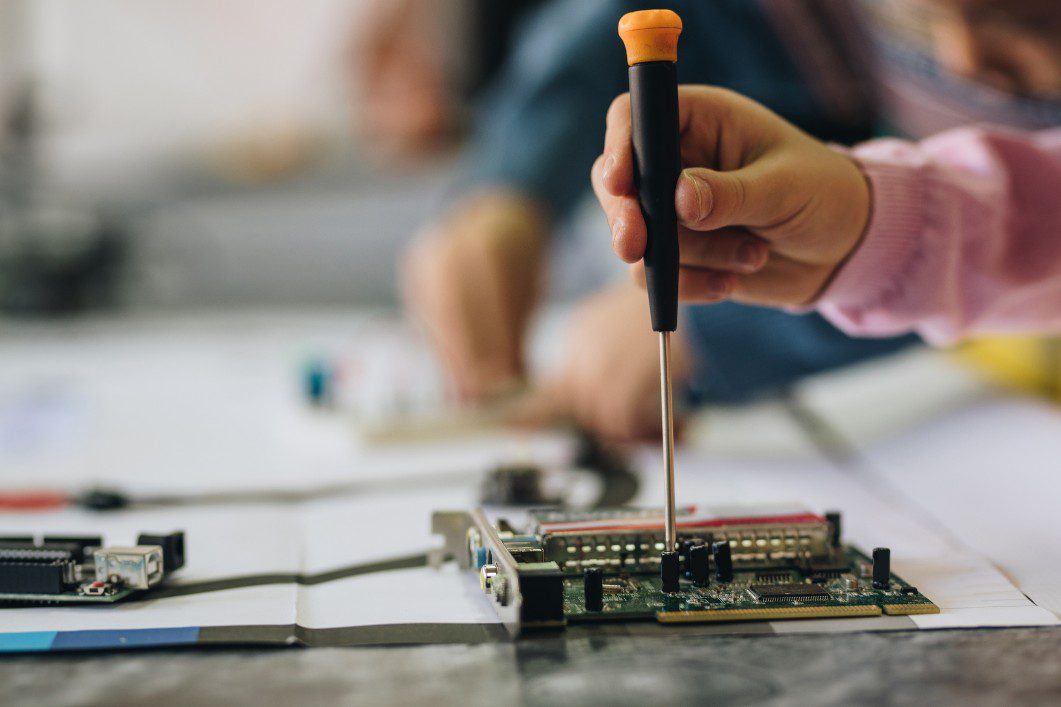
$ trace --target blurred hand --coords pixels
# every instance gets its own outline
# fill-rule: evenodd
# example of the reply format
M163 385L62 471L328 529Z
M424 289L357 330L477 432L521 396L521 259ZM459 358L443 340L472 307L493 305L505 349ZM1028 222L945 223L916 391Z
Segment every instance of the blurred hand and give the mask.
M748 303L777 306L808 304L821 292L839 266L856 247L868 221L871 201L868 183L854 161L809 136L754 101L727 90L704 86L686 86L679 88L679 129L684 169L676 187L675 200L678 215L681 264L678 293L683 300L707 302L730 298ZM627 94L615 99L608 113L605 148L592 169L592 184L611 226L614 251L631 266L635 280L644 285L643 255L646 247L646 227L640 211L634 182L629 99Z
M541 289L547 228L543 215L533 202L514 194L495 192L464 199L446 218L428 228L411 247L404 265L403 288L410 311L424 323L462 401L479 401L511 391L521 383L525 373L523 349L527 326Z
M534 387L515 414L516 422L544 425L561 420L572 422L608 440L617 441L659 440L662 428L661 415L659 359L659 337L651 328L647 299L644 292L624 282L595 295L580 306L573 317L565 358L560 370ZM689 379L692 368L691 354L679 331L671 336L672 382L676 389Z
M1061 97L1061 17L1056 0L1021 0L1004 3L993 0L914 0L910 20L930 29L935 59L947 71L1010 93L1057 101Z
M459 6L433 0L375 0L359 17L359 23L351 41L350 62L354 73L352 106L369 147L391 158L411 157L438 149L453 131L456 118L451 88L445 69L446 64L440 37L441 28L450 25L443 13L454 13Z

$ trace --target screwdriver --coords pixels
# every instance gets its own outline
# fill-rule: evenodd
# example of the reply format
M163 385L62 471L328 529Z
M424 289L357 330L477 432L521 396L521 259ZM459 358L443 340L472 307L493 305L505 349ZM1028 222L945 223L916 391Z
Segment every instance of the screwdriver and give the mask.
M665 547L661 562L664 591L677 591L677 571L674 472L674 430L672 389L670 377L670 333L677 329L679 256L674 192L681 169L678 126L678 100L676 67L678 38L682 29L681 18L671 10L642 10L623 15L617 29L626 49L628 63L634 174L641 209L647 228L647 244L644 261L652 329L660 334L660 360L662 435L666 484L665 527Z

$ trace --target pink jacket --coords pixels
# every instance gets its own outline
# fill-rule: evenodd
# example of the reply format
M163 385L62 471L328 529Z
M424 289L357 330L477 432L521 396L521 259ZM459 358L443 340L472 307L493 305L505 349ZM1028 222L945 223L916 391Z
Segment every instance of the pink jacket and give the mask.
M892 139L876 140L859 146L850 152L862 165L873 191L873 212L863 241L819 299L817 310L845 332L860 336L884 336L915 330L933 344L945 344L973 334L1028 332L1061 333L1061 127L1035 133L1019 133L993 128L961 128L915 143Z

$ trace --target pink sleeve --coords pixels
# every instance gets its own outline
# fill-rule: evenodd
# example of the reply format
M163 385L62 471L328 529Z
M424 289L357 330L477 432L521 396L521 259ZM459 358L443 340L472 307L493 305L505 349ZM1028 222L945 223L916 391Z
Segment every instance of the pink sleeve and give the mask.
M866 173L873 195L873 211L863 241L819 299L818 310L842 330L858 336L886 336L915 330L933 344L945 344L975 333L1042 332L1061 333L1061 129L1025 134L982 128L965 128L943 133L918 144L890 139L868 142L850 151Z

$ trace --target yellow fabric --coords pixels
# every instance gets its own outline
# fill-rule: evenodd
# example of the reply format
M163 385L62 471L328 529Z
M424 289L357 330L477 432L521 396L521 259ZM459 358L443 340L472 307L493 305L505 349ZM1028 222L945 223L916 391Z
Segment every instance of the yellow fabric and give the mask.
M980 369L989 377L1003 385L1037 395L1044 395L1061 401L1061 340L1037 338L993 338L975 341L964 345L956 350L959 357Z

